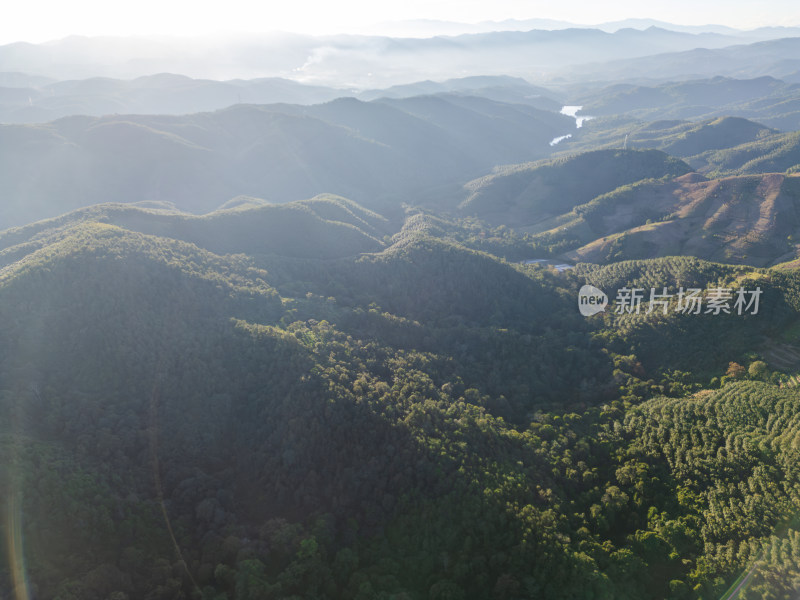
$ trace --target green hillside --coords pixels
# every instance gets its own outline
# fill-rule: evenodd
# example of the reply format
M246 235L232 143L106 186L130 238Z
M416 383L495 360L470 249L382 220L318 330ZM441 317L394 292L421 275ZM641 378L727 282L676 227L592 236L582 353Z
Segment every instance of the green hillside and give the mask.
M755 122L735 117L721 117L699 123L687 123L677 128L663 131L661 136L656 136L652 141L658 143L655 147L675 156L687 157L711 150L727 148L760 139L776 132ZM628 139L632 147L649 147L639 141L640 136L645 138L650 131L646 131L634 133L633 139Z
M5 263L0 273L0 401L7 417L0 426L2 536L18 540L5 551L0 587L11 589L14 569L23 569L28 593L57 598L433 598L718 597L758 557L750 589L787 589L798 565L791 519L798 475L793 460L798 391L776 387L790 375L769 362L765 371L746 368L800 321L799 278L793 269L761 271L682 258L580 267L560 275L544 267L514 265L486 251L493 232L476 224L411 212L389 247L334 255L326 241L355 230L362 240L392 229L385 219L344 199L325 197L279 208L252 202L193 218L168 207L101 206L0 234ZM764 293L760 315L603 315L586 320L576 310L577 289L590 281L612 295L623 285L761 285ZM250 252L262 214L284 229L286 251ZM287 240L305 231L308 221L281 221L285 210L312 216L322 229L305 240L316 251L298 254ZM525 242L512 236L491 243L503 250ZM745 375L726 375L733 360L745 365Z
M799 540L797 513L797 414L800 398L796 390L784 390L759 382L728 384L720 391L699 393L690 398L653 400L631 411L625 418L625 433L632 437L623 466L617 472L621 493L627 489L631 499L637 496L635 481L670 481L679 492L677 496L648 510L648 525L637 532L636 539L645 553L694 552L693 577L710 578L735 570L739 570L743 598L791 597L797 575ZM654 572L663 582L677 573L678 556L674 556ZM673 594L691 594L691 583L677 577L668 583ZM729 479L735 472L742 477L736 481ZM711 597L722 597L716 592L708 591Z
M652 19L627 19L586 27L540 17L521 20L408 20L390 24L409 37L368 34L315 35L295 33L194 36L71 37L42 44L15 41L0 48L0 600L798 600L800 582L800 57L800 28L670 24ZM167 13L153 21L169 30Z
M724 116L733 116L757 121L767 126L786 131L796 130L800 124L800 114L797 101L798 85L790 82L793 77L787 76L786 81L769 75L751 78L745 72L729 77L717 76L706 79L686 78L673 75L674 80L656 85L613 84L601 89L594 89L589 93L575 100L575 104L583 105L585 114L600 116L621 115L647 121L675 119L704 120ZM796 40L787 39L775 43L790 46ZM650 59L656 61L670 58L663 56ZM707 56L694 61L710 60Z
M800 136L797 132L768 136L762 140L735 146L722 150L705 152L693 159L692 163L704 171L719 173L746 174L776 172L796 171L800 161Z
M643 123L629 118L613 117L588 121L563 147L569 151L584 150L592 148L620 148L624 146L633 149L657 149L678 157L689 158L700 154L714 150L727 149L744 144L761 140L778 132L753 121L736 117L726 116L702 121L664 120Z
M309 200L277 205L251 199L228 203L227 207L202 216L196 216L181 212L172 207L149 204L104 204L83 209L58 217L0 233L0 265L9 264L35 249L43 247L70 232L75 227L88 222L99 222L189 242L216 253L277 254L301 257L334 258L378 250L384 247L383 238L393 230L386 218L341 197L322 195Z
M628 151L619 149L588 152L544 162L506 167L498 170L494 173L475 180L465 186L468 196L459 207L464 213L478 216L491 222L520 226L530 226L562 213L567 212L599 195L613 190L623 185L650 178L675 177L688 173L690 169L686 164L659 151Z

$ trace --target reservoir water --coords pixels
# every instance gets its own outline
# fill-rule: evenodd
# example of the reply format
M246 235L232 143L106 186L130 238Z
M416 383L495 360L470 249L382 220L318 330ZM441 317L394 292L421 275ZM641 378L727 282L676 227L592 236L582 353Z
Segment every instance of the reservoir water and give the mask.
M581 110L583 106L573 105L564 105L561 110L560 113L574 118L576 123L576 129L581 128L584 122L595 118L591 116L583 116L585 115L578 116L577 112ZM567 134L554 138L550 143L551 147L565 139L570 138L573 134Z

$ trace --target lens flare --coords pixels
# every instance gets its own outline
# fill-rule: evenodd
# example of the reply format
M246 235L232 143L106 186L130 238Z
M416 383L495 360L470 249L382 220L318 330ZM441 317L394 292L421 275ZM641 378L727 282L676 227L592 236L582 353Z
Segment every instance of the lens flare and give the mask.
M18 483L12 479L11 489L7 499L6 529L8 538L7 545L14 600L30 600L30 594L25 563L23 537L22 495Z

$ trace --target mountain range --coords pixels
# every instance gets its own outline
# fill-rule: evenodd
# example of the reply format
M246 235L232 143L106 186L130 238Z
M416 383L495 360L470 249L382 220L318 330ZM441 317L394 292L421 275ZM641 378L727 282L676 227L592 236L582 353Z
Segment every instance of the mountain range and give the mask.
M783 39L771 40L748 44L735 44L723 48L703 47L639 57L629 57L603 62L597 61L563 70L560 76L567 81L583 80L618 81L655 81L659 82L720 76L744 79L767 76L783 79L796 83L797 74L800 69L800 61L795 58L800 41L796 36Z
M779 388L782 373L752 369L752 380L727 366L750 353L793 352L780 335L798 324L797 274L794 270L735 267L686 258L620 262L557 274L545 267L513 265L486 249L512 249L527 242L511 233L410 210L398 223L341 198L327 197L275 206L245 198L201 218L161 206L101 205L0 234L0 348L1 404L7 417L0 426L0 478L11 526L25 538L26 593L65 598L212 596L263 598L288 594L337 598L394 594L416 597L583 597L598 590L620 598L661 597L691 587L718 595L759 552L751 590L785 590L795 534L787 507L795 503L797 388ZM764 295L759 315L613 315L586 320L574 309L578 287L589 281L613 295L618 287L656 282L666 285L759 285ZM726 487L737 468L749 474L741 494ZM734 552L732 563L724 553L741 534L754 541ZM750 519L747 507L758 501L765 515ZM1 589L12 589L10 572L0 572Z
M170 212L203 214L256 203L263 211L253 226L274 229L279 242L262 246L261 253L292 245L276 223L317 222L313 211L288 210L281 203L327 193L349 198L396 221L404 203L481 219L491 227L504 225L528 237L528 254L604 263L617 260L681 254L717 261L766 266L793 259L798 228L794 222L794 177L800 163L797 137L736 116L699 121L671 120L649 122L616 115L590 120L567 140L553 146L551 139L575 126L572 118L554 111L454 92L408 97L369 100L344 98L316 105L240 105L214 112L172 117L139 115L65 118L47 124L2 126L4 204L1 212L7 227L54 217L65 209L104 203L153 203L167 212L157 230L192 243L212 217L174 216ZM672 110L671 98L727 98L735 102L753 103L754 90L765 90L776 100L764 106L783 106L779 99L795 93L795 87L776 80L743 81L715 79L669 88L683 92L655 97L646 115L659 116L659 110ZM370 253L382 247L391 231L354 228L341 231L346 246ZM518 246L508 256L527 258ZM480 93L484 81L467 80ZM253 252L256 245L224 252ZM503 80L509 88L523 84ZM738 98L729 91L743 90Z
M382 89L360 91L309 85L282 78L220 81L191 79L185 76L164 73L130 80L95 78L83 80L55 81L12 73L0 74L0 123L40 123L71 115L103 116L110 114L185 114L223 109L236 104L316 104L344 97L372 100L383 98L399 98L447 93L477 96L499 101L558 111L561 105L559 92L532 85L523 79L504 76L489 76L453 79L439 82L428 81Z
M717 27L672 31L631 20L597 29L496 32L433 38L258 36L209 44L86 38L0 48L0 105L0 129L0 540L0 598L78 600L520 600L524 599L787 600L797 597L800 563L800 129L794 38L751 43L747 36L783 35L786 30L742 32Z
M595 24L588 24L562 20L537 18L530 19L507 19L500 21L484 21L472 23L425 19L379 23L378 28L383 34L398 37L430 37L436 35L455 35L473 33L484 33L494 31L518 31L571 29L577 28L596 29L610 33L623 29L637 29L642 30L655 27L672 31L688 33L715 33L723 35L736 36L752 41L783 37L795 37L799 30L795 27L762 27L751 29L739 29L719 24L691 25L682 25L649 18L632 18Z
M42 125L8 125L0 127L0 167L4 202L0 210L0 219L7 227L58 214L62 210L101 202L168 201L192 212L206 212L237 196L248 195L279 202L305 198L322 193L335 193L372 206L398 204L413 194L464 182L497 164L516 162L549 155L549 141L574 123L568 116L523 105L512 105L475 97L444 95L366 102L346 98L308 107L293 105L238 105L221 111L183 116L112 115L99 118L73 116Z
M610 32L599 29L572 28L555 30L500 31L420 38L385 37L372 35L346 35L319 37L279 33L247 36L206 38L131 37L127 38L71 37L43 44L16 43L0 46L0 72L20 72L42 77L68 80L101 77L132 79L161 72L180 73L194 78L223 80L285 77L311 84L365 89L410 83L423 79L439 79L475 75L509 75L523 77L535 82L583 79L629 79L652 76L669 77L674 74L769 75L779 77L799 70L791 60L794 29L779 29L748 32L680 31L650 25L644 30L627 27ZM594 63L612 61L603 67ZM660 61L659 69L648 68Z

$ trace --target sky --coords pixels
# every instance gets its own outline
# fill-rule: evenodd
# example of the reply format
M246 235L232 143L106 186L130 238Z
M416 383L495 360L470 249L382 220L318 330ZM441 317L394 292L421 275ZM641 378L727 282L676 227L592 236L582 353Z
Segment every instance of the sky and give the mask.
M590 24L633 18L651 18L683 25L720 24L740 28L751 28L768 25L800 26L800 5L794 0L768 0L756 3L751 0L679 0L644 2L640 0L548 2L513 0L339 0L283 0L279 1L229 0L211 3L206 0L138 0L134 2L110 2L106 0L27 0L6 3L0 23L0 44L21 41L36 43L58 39L71 35L133 35L142 34L203 35L217 33L284 31L314 34L380 32L374 24L417 19L429 19L473 23L489 20L543 18Z

